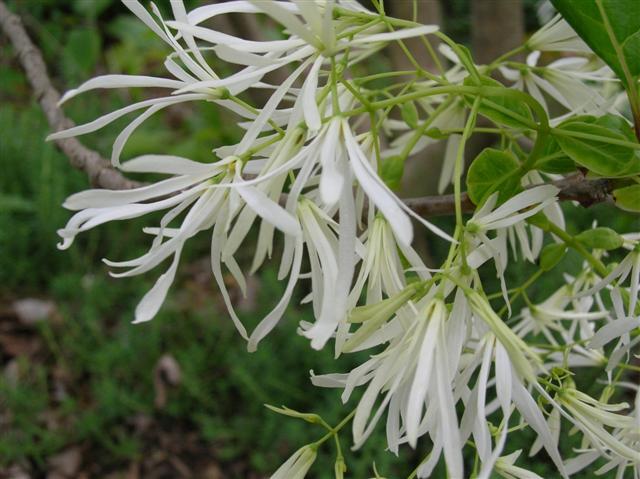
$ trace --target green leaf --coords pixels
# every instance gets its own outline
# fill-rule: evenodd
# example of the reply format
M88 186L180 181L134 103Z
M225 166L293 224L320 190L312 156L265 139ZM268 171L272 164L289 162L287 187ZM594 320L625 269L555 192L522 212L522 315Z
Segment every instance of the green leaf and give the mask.
M609 177L619 177L632 175L640 173L640 158L633 147L611 143L613 142L635 142L630 128L626 122L615 119L608 115L597 119L590 117L582 118L581 121L570 120L561 124L551 132L562 150L573 160L580 165L599 175Z
M616 205L621 209L632 212L640 212L640 184L637 184L613 190L613 195Z
M400 187L402 178L404 171L404 163L405 159L401 156L393 156L382 160L380 175L383 180L391 189L396 190Z
M619 234L610 228L603 227L600 227L585 231L577 235L575 238L577 240L585 246L589 248L595 249L610 250L618 248L622 246L624 240Z
M530 129L536 125L529 107L524 103L506 95L492 94L484 97L480 104L478 112L496 123L516 128ZM489 77L481 77L481 85L486 86L499 88L507 92L511 91L499 82ZM477 86L470 76L464 80L464 85L469 86ZM475 97L468 94L464 100L470 105L472 105Z
M540 268L544 271L549 271L555 267L562 259L567 249L566 245L563 243L554 243L546 246L542 249L540 256Z
M515 157L509 152L487 148L478 155L471 165L468 172L466 181L467 187L467 193L474 204L478 205L485 201L487 197L496 191L500 192L498 201L502 202L514 195L520 188L519 164Z
M576 170L576 164L560 147L557 141L552 137L548 137L544 148L539 159L535 163L534 168L543 172L555 174L564 174L572 172Z
M413 129L417 129L419 117L418 116L418 112L414 102L410 101L409 102L403 103L401 107L401 114L402 118L409 127Z
M633 77L640 76L640 1L633 0L552 0L553 4L578 34L591 48L598 55L612 68L625 85L630 86L628 77L625 70ZM599 7L598 2L602 6L602 12Z

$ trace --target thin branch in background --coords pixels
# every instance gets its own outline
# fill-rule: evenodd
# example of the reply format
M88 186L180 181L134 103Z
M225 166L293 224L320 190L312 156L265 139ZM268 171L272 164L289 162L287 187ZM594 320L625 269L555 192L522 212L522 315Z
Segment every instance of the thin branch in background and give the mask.
M0 0L0 25L3 31L10 41L29 82L52 130L58 131L72 127L74 123L66 117L58 105L61 96L52 84L40 50L33 44L18 16L10 12L5 3ZM92 185L103 188L112 189L128 189L138 187L141 183L128 179L112 167L109 161L104 158L97 152L86 147L74 138L55 141L56 146L67 156L72 166L85 172L88 176Z
M592 180L588 179L581 173L577 173L552 183L559 188L558 198L562 201L574 201L585 207L589 207L595 204L605 202L612 202L611 194L614 188L613 183L606 179L598 179ZM439 195L405 199L404 203L421 216L426 217L453 215L455 211L455 202L454 195ZM475 206L466 193L462 193L462 212L472 214L475 210Z

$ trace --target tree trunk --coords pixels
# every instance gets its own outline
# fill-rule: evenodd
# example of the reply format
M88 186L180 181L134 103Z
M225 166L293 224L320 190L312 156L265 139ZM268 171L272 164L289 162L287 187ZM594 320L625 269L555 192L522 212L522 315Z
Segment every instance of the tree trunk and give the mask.
M435 24L440 25L442 22L442 12L440 0L417 0L417 14L416 21L422 24ZM403 41L420 66L427 70L431 71L435 71L435 62L424 46L419 38L411 38ZM390 16L397 18L409 20L413 20L414 9L412 0L396 0L386 3L386 13ZM395 70L414 70L414 67L410 61L396 42L389 47L389 56ZM430 39L433 44L435 49L436 42Z
M524 12L522 0L473 0L471 6L472 32L472 47L475 62L481 64L489 63L500 55L520 45L524 38Z

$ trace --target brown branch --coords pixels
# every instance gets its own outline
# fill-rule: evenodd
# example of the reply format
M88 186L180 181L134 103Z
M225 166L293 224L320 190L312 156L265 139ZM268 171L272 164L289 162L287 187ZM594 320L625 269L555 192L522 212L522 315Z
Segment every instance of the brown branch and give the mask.
M0 25L3 31L10 41L18 57L20 63L34 92L36 98L45 114L52 131L58 131L72 127L74 123L64 115L62 111L57 105L60 98L59 94L52 84L40 51L31 41L19 17L9 11L4 2L0 0ZM109 161L103 158L99 153L84 146L75 138L55 140L56 146L67 156L71 165L76 168L84 171L89 177L91 184L98 187L113 189L127 189L137 187L140 183L128 179L112 167Z
M611 181L604 179L589 180L580 172L552 183L560 189L558 196L561 201L575 201L586 207L603 202L610 202L613 185ZM455 202L454 195L439 195L405 199L404 203L421 216L426 217L453 215L455 211ZM466 193L462 193L462 208L464 213L471 213L475 211L475 206Z

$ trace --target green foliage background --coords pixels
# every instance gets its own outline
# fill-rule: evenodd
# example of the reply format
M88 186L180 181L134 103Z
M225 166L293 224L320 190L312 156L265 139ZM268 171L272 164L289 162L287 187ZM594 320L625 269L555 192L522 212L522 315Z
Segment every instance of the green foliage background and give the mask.
M135 303L152 284L155 274L123 280L110 279L100 258L132 258L149 246L138 221L109 225L81 236L69 251L58 252L56 230L64 225L70 214L60 206L66 196L87 187L86 176L70 167L66 158L43 140L49 129L7 42L0 44L0 300L5 304L22 297L52 298L59 307L60 322L39 324L35 333L45 346L37 357L19 356L17 381L0 376L0 411L9 419L0 426L0 468L19 463L40 474L47 470L47 459L71 445L81 444L97 477L122 469L154 449L157 436L194 438L196 448L186 459L196 472L199 466L213 459L229 477L244 477L248 470L266 475L301 445L316 439L322 432L305 423L275 415L261 405L267 403L320 413L329 423L336 423L348 410L342 408L338 392L313 388L307 371L326 372L347 370L363 358L346 358L335 365L330 351L312 352L306 341L295 334L296 324L302 319L311 320L309 307L291 306L281 326L250 355L221 308L213 281L197 282L184 267L163 310L150 324L131 326ZM42 51L55 82L61 89L70 88L90 77L107 72L162 74L165 46L115 0L88 0L69 2L51 0L9 1L9 8L19 13ZM206 158L212 147L234 140L238 131L214 107L203 105L151 118L132 138L123 157L149 152L174 153L198 159ZM382 425L363 450L347 454L349 477L362 478L371 476L373 461L386 477L404 477L421 457L405 449L400 458L384 452L384 429ZM143 98L141 91L82 95L65 107L68 115L79 123ZM154 408L153 368L164 353L174 357L182 369L182 384L169 391L166 408ZM258 278L256 309L244 317L253 326L273 305L283 288L270 268ZM574 215L569 228L588 227L593 219L624 232L636 227L635 219L600 207ZM448 5L448 29L464 39L468 36L468 1L456 0ZM556 475L542 454L532 462L525 457L533 435L523 434L518 441L510 439L509 450L525 449L523 465L549 479ZM98 134L81 138L87 145L107 154L122 121ZM184 266L206 256L209 239L203 236L192 242L183 261ZM310 477L332 477L332 456L323 454ZM153 418L153 434L140 434L132 424L139 414ZM561 283L561 274L537 287L541 299ZM63 374L68 388L62 395L52 389L54 374ZM532 270L524 265L511 272L514 285L522 282ZM579 259L568 254L562 266L567 272L579 268ZM438 257L440 245L433 243L431 253ZM54 424L44 419L47 413L55 416ZM577 380L589 383L589 373ZM486 271L488 281L496 274Z

